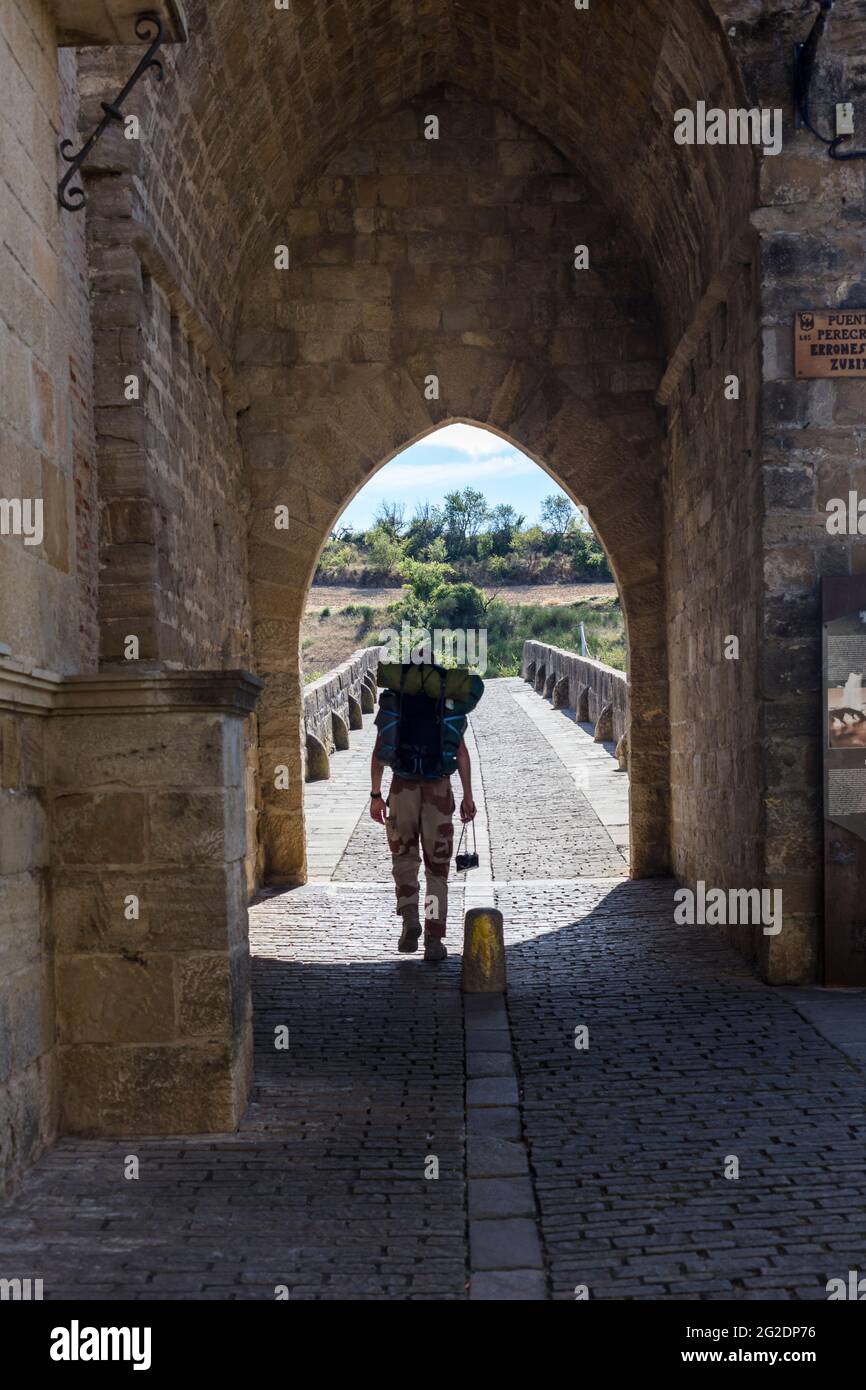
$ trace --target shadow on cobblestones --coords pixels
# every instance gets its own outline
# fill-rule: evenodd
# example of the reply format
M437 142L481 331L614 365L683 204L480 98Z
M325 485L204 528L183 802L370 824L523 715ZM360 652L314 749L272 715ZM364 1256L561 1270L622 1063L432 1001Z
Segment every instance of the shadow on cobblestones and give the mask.
M824 1299L826 1281L862 1265L866 1228L866 1077L778 993L763 985L714 930L675 926L669 882L524 881L495 887L505 917L509 980L508 1009L539 1231L552 1297L569 1300L584 1283L594 1299ZM467 1297L463 1010L459 991L461 894L455 891L449 929L453 954L441 968L395 956L396 924L389 886L320 885L269 897L252 911L257 1086L237 1135L107 1141L64 1139L26 1177L0 1224L0 1272L44 1279L46 1299L273 1299L277 1285L288 1285L293 1299L461 1299ZM141 1166L137 1181L124 1179L125 1160L134 1153ZM589 1049L575 1048L575 1028L589 1028ZM276 1028L289 1028L288 1049L275 1048ZM488 1183L483 1198L498 1201L497 1183ZM439 1178L426 1177L431 1157L439 1161ZM740 1177L724 1176L734 1156Z
M324 886L271 897L253 911L256 1087L238 1135L108 1141L62 1139L23 1182L0 1222L0 1272L24 1269L45 1280L45 1299L273 1299L276 1285L286 1284L293 1299L459 1299L466 1296L463 1034L458 957L434 968L394 956L397 930L390 889L331 894ZM124 1180L124 1159L134 1153L141 1163L138 1181ZM276 1050L274 1029L289 1027L289 1049ZM438 1181L424 1177L431 1155L440 1163Z
M586 1284L594 1298L826 1298L826 1281L861 1263L866 1231L866 1178L861 1161L866 1130L866 1076L762 982L712 928L679 927L673 923L670 885L644 882L614 886L539 883L509 886L497 896L507 924L510 1017L522 1093L524 1131L528 1143L554 1297L573 1298L575 1285ZM575 1027L589 1027L589 1049L575 1049ZM724 1177L729 1156L739 1159L739 1179Z

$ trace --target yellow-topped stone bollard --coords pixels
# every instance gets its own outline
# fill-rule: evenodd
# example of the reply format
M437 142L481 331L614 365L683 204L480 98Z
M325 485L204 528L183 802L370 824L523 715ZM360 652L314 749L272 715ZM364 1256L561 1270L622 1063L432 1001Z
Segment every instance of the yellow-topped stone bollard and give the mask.
M464 943L461 988L463 992L472 994L505 993L507 986L503 923L502 913L494 908L471 908L466 912L464 926Z

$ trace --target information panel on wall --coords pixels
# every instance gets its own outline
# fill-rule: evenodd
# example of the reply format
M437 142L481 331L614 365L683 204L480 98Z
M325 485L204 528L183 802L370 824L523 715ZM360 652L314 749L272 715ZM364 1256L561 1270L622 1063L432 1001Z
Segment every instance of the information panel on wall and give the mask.
M822 695L823 719L823 764L825 899L825 943L824 984L866 985L866 683L866 576L831 576L822 581L823 632Z

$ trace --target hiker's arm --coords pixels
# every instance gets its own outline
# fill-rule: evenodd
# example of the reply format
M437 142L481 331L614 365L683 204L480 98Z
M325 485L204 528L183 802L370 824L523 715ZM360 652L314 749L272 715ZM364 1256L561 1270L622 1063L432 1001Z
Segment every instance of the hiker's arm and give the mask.
M382 781L385 765L378 756L378 737L371 758L371 792L381 794ZM384 824L386 819L386 805L380 794L378 800L371 797L370 806L370 814L372 819L378 823Z
M463 822L471 821L475 818L476 810L472 795L471 778L471 766L470 757L464 741L462 739L457 752L457 770L460 777L463 793L463 797L460 809L461 818Z

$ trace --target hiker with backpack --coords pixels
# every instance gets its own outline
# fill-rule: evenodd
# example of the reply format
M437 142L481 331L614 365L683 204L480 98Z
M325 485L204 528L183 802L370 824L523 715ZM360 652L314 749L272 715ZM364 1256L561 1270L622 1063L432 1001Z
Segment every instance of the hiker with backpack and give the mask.
M463 824L475 820L476 810L472 795L470 758L464 739L467 717L483 694L483 681L466 669L446 670L431 664L388 663L379 665L377 680L382 689L376 721L379 732L371 761L371 818L386 828L396 889L396 910L403 923L397 949L404 954L416 952L422 931L419 885L420 860L423 853L427 891L424 906L424 960L439 961L447 957L445 945L449 872L453 846L453 815L455 804L450 778L456 770L463 786L460 813ZM384 767L390 766L393 774L387 801L381 796Z

